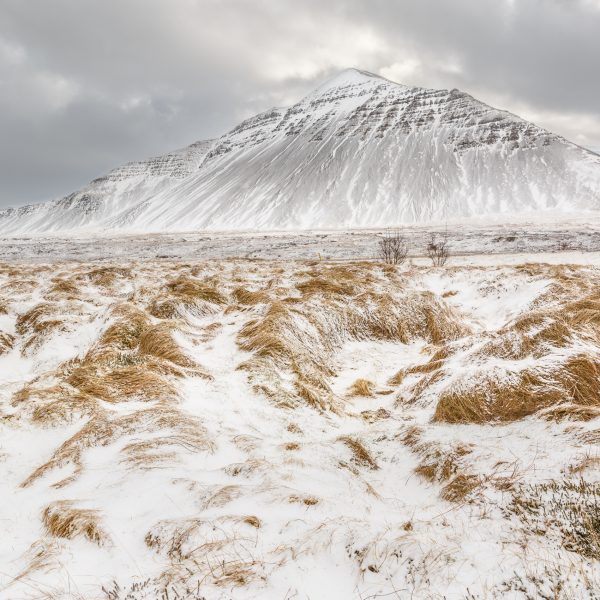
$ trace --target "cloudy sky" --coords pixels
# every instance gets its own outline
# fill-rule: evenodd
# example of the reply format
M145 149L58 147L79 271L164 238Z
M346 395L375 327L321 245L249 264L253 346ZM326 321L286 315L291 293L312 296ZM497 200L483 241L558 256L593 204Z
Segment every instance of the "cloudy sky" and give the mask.
M600 148L600 0L0 0L0 207L40 201L65 194L127 160L143 158L223 133L242 119L268 107L291 104L339 69L355 66L409 85L462 89L491 104L522 115L583 145Z

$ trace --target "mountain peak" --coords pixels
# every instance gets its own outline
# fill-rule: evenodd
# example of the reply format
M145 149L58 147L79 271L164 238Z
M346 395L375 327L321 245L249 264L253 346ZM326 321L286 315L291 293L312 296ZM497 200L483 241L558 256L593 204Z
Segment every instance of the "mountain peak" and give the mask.
M381 82L394 83L376 74L355 68L348 68L339 72L316 88L314 94L319 94L331 89L346 87L352 85L376 84ZM402 87L400 84L393 84Z
M173 231L191 229L315 229L349 227L375 227L473 217L498 219L500 214L514 215L544 211L579 213L583 210L600 210L600 157L510 114L490 107L462 92L404 86L360 69L344 69L290 108L266 111L246 120L220 138L150 160L126 165L63 199L42 205L0 211L2 233L38 233L73 230Z

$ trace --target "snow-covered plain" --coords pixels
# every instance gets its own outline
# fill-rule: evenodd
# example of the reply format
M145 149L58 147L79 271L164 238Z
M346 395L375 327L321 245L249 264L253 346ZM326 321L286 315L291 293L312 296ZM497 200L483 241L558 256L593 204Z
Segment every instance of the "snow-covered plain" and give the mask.
M599 267L589 264L506 264L503 256L484 256L476 267L455 262L444 268L417 265L396 267L361 261L275 260L115 260L111 262L29 261L3 263L0 275L0 598L14 600L39 598L100 600L185 599L363 600L379 598L595 598L600 587L599 503L600 379ZM552 263L594 263L595 254L555 254Z
M158 259L197 260L229 258L362 260L375 258L378 253L378 241L390 229L372 229L361 228L344 230L268 231L223 232L195 231L158 234L116 235L108 233L101 236L69 235L4 237L0 239L0 260L17 262L127 260L149 260ZM432 233L447 237L454 263L480 261L499 262L527 260L529 255L537 261L543 260L577 262L593 260L592 255L600 251L600 221L583 217L569 219L555 214L549 221L514 220L495 224L466 221L444 224L403 227L399 230L409 245L410 256L419 263ZM501 260L497 255L506 255Z

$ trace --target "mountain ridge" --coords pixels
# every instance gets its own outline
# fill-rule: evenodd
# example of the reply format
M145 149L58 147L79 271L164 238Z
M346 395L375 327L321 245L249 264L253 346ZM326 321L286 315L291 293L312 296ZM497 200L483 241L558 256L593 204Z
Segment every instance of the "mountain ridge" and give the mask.
M5 234L111 230L160 232L193 229L307 229L396 225L457 218L490 218L540 211L576 212L600 209L600 156L508 112L493 108L461 91L409 87L358 69L345 69L290 107L269 109L247 119L223 135L144 161L135 161L113 170L68 196L50 202L0 211L0 225Z

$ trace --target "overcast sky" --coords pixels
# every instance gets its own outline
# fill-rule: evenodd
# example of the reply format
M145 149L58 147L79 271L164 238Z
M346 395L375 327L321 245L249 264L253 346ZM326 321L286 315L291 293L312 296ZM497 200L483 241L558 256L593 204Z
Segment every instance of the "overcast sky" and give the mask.
M0 0L0 207L35 202L66 194L125 161L143 158L221 134L246 117L270 107L292 104L323 80L345 67L359 67L409 85L462 89L491 104L514 112L583 145L600 148L600 0Z

